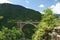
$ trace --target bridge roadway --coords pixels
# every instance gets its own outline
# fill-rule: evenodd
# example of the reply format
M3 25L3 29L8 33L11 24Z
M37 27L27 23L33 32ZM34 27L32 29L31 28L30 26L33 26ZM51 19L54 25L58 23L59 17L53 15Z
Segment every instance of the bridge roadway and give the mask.
M40 22L34 21L36 22L30 21L20 21L16 22L17 24L17 28L21 28L21 29L25 26L23 25L30 24L36 27L36 25Z

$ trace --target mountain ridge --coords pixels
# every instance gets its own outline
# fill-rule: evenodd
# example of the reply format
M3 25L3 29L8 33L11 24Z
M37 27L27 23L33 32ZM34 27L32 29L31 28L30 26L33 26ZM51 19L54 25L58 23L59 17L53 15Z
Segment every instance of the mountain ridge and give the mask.
M30 21L31 20L31 21L35 21L35 20L40 21L41 20L41 13L37 11L31 9L29 9L22 6L21 5L16 5L14 4L14 5L13 4L5 3L4 4L0 4L0 16L3 16L3 19L0 20L0 24L1 26L11 26L15 24L13 23L13 19L14 21L22 20L22 21ZM12 23L9 22L12 22ZM13 24L12 23L13 23Z

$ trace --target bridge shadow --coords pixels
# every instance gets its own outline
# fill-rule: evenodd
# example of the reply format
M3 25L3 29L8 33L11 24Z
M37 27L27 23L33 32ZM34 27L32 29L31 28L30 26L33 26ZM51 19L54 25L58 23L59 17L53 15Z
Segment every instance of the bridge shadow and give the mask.
M28 39L26 38L31 39L34 32L35 26L31 24L25 24L22 29L23 32L25 36L25 39Z

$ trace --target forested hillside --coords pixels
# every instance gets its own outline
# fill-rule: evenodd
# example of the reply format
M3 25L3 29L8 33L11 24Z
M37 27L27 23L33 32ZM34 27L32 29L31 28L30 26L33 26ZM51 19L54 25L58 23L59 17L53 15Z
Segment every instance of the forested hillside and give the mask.
M60 17L60 14L56 14L56 18Z
M29 20L36 21L34 20L40 21L41 17L41 13L37 11L30 9L28 9L22 6L18 5L11 4L5 3L4 4L0 4L0 17L2 17L2 19L0 19L0 24L1 28L3 26L12 26L13 25L14 27L15 23L14 25L13 21L17 21L20 20L25 21Z

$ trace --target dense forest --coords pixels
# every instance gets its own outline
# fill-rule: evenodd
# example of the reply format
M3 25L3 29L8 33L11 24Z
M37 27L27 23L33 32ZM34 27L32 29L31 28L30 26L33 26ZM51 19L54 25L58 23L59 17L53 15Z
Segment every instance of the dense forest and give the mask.
M34 21L40 21L41 19L41 13L37 11L30 9L28 9L22 6L18 5L17 5L6 3L2 4L0 4L0 16L2 19L0 21L0 26L11 26L9 28L13 26L16 26L14 22L15 20L15 22L19 20L24 21L28 21L26 20L31 21L29 20Z

